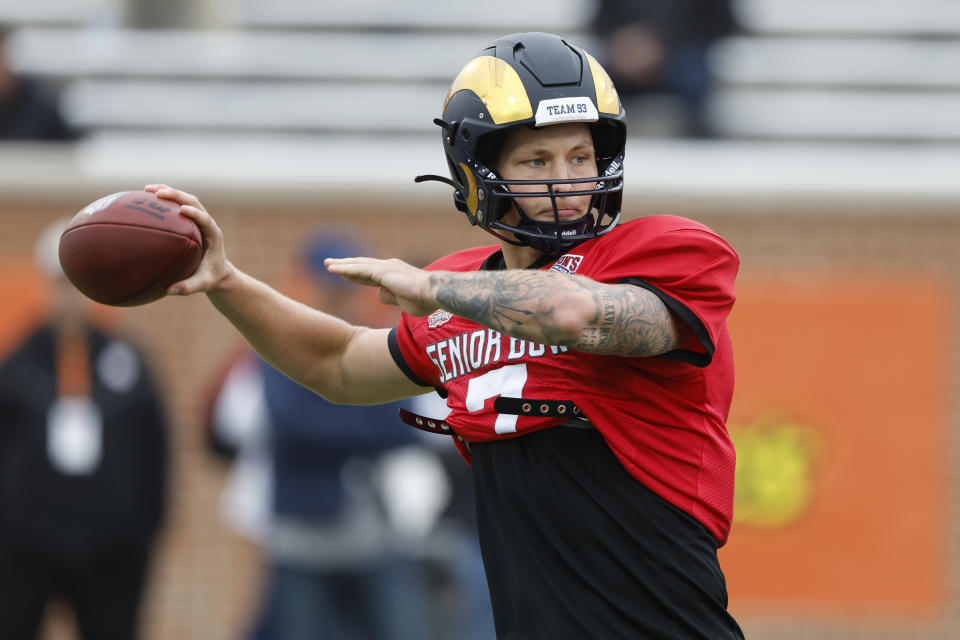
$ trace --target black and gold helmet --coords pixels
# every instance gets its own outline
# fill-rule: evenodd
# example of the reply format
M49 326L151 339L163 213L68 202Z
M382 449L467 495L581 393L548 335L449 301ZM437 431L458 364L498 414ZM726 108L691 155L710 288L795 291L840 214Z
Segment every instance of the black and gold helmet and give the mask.
M619 222L623 180L623 160L626 138L623 107L608 75L592 56L556 35L532 32L508 35L493 42L459 72L445 98L441 118L434 120L441 128L451 180L437 176L419 176L416 181L439 180L454 186L455 205L471 221L511 244L529 245L547 253L559 254L582 241L607 232ZM507 130L519 126L539 127L566 122L582 122L590 124L600 176L550 181L504 181L491 168ZM562 195L594 195L590 213L575 221L561 222L557 208L555 184L597 183L587 191L566 191ZM521 221L516 227L501 221L514 197L551 197L554 209L554 221L532 221L518 204ZM509 185L526 183L543 184L548 191L512 193ZM513 232L517 240L503 236L496 230Z

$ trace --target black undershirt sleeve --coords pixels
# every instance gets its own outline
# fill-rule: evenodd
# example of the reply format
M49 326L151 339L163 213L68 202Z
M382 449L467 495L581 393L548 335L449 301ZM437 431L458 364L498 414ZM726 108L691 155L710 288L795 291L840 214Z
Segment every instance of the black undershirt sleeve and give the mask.
M397 365L409 379L419 386L432 387L432 385L424 381L414 372L406 361L399 346L397 335L397 329L395 326L390 332L388 338L388 343L390 354Z
M620 283L631 284L641 287L657 295L670 311L677 315L691 330L705 351L699 352L687 349L677 349L661 355L660 357L688 363L701 368L710 364L715 350L715 346L705 326L698 316L689 309L685 304L651 284L639 278L627 278L619 281Z

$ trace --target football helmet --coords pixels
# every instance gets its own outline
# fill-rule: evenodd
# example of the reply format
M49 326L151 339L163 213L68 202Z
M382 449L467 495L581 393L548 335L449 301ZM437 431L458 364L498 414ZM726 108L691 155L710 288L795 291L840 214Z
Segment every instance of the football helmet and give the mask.
M415 181L438 180L454 187L454 204L469 220L510 244L529 245L548 254L560 254L578 243L610 231L619 222L623 182L623 160L626 140L625 113L609 76L592 56L556 35L532 32L504 36L486 47L459 72L445 98L441 117L433 121L442 128L442 139L451 179L433 175L418 176ZM539 127L568 122L584 122L590 126L596 153L599 176L557 180L504 180L489 166L496 158L506 131L517 126ZM592 195L590 211L575 221L561 221L557 205L557 184L592 184L584 189L559 192L561 196ZM532 197L551 198L555 219L536 222L525 214L522 199ZM546 191L515 193L509 187L518 184L543 185ZM501 220L515 202L521 221L513 226Z

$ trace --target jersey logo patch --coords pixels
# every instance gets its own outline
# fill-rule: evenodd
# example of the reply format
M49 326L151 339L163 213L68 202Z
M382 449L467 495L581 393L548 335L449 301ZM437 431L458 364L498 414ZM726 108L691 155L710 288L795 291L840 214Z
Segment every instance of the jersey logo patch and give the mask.
M428 316L428 328L433 329L438 327L449 321L454 316L450 311L439 309Z
M551 267L550 270L565 273L575 273L578 269L584 256L573 254L565 254L558 259Z

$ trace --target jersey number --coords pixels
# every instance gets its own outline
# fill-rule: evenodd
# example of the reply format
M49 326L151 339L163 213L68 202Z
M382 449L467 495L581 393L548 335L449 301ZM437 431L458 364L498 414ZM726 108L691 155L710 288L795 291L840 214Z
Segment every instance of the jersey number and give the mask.
M514 397L519 398L523 397L523 388L527 379L527 369L525 363L508 365L473 378L469 380L465 404L467 411L474 412L482 410L487 399L498 396ZM515 432L519 415L497 414L495 425L495 432L499 434Z

